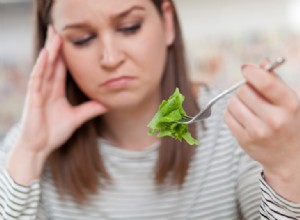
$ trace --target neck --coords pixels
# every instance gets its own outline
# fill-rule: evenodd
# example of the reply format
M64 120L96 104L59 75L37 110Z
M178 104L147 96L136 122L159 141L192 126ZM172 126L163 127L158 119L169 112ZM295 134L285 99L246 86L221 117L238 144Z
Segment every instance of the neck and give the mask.
M158 141L157 137L155 135L151 136L148 135L149 128L147 126L153 117L157 110L161 100L160 97L150 97L151 100L147 99L143 104L139 104L137 107L133 107L124 109L120 109L112 111L103 116L103 123L101 131L101 136L109 141L113 144L122 148L126 149L137 150L141 150Z

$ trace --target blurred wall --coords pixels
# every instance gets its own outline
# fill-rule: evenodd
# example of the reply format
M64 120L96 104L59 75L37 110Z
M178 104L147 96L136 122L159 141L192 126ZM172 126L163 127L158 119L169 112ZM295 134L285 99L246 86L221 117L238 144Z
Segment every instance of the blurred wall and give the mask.
M252 0L250 1L240 0L177 0L176 3L180 16L183 25L183 29L187 40L193 42L200 38L215 37L216 35L227 36L239 35L255 31L263 31L266 29L272 29L288 25L287 21L287 16L288 0Z
M32 28L32 11L33 7L31 3L14 3L6 4L0 3L0 63L1 65L5 64L8 65L17 63L27 65L25 64L31 60L31 53L33 37Z
M32 30L32 5L30 2L24 3L13 3L13 0L8 0L9 4L3 2L3 0L0 0L0 140L12 125L16 123L19 119L24 100L24 95L26 88L26 82L31 68L33 35Z
M257 63L266 58L273 59L279 56L283 56L287 59L287 63L279 69L281 77L285 80L300 94L300 79L299 75L300 65L300 43L299 39L300 21L300 0L254 0L250 1L238 0L175 0L181 22L187 49L187 53L192 81L209 83L221 88L225 88L241 78L240 70L240 66L246 62Z

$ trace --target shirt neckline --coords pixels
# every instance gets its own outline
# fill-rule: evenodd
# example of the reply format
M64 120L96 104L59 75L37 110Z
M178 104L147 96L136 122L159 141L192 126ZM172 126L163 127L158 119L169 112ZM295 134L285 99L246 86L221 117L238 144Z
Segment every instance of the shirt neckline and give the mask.
M158 141L148 146L143 149L139 150L134 150L124 149L120 147L113 144L107 140L103 138L99 138L98 141L101 151L102 152L105 154L112 155L120 157L133 158L143 158L152 155L157 152L160 144L160 141Z

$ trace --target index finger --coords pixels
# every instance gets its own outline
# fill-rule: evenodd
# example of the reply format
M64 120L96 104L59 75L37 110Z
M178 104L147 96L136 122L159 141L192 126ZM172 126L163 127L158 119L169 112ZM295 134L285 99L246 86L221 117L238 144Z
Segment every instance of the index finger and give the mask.
M291 100L293 100L295 95L294 93L280 78L273 74L268 74L268 72L263 69L260 68L253 65L246 65L243 69L243 74L248 83L263 97L268 101L273 104L276 105L285 106L289 105Z

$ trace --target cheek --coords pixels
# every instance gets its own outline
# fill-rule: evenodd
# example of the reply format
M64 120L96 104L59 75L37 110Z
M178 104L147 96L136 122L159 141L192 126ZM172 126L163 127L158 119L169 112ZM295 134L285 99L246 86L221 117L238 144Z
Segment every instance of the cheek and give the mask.
M89 64L93 63L91 55L88 54L90 53L86 53L75 51L71 48L65 47L63 49L63 53L66 64L67 67L76 83L84 93L88 94L90 89L91 90L94 86L92 85L95 84L96 85L94 77L96 77L96 74L92 73L94 68Z
M160 77L162 74L164 69L166 56L167 47L165 43L163 34L159 31L155 32L154 31L151 33L145 33L144 36L143 40L137 44L136 45L136 49L135 49L137 56L136 56L139 61L139 63L143 63L145 71L150 73L148 75L151 81L153 77Z
M76 53L73 49L67 46L63 49L64 58L67 66L67 67L72 74L73 77L76 78L81 76L80 72L83 72L80 70L84 68L84 64L80 58L80 53Z

